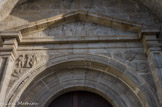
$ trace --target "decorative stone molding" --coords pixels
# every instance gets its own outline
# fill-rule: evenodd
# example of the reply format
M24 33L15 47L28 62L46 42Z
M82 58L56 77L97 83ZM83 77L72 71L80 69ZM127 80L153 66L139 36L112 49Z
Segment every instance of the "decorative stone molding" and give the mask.
M142 106L146 106L151 105L152 107L155 105L157 105L157 103L156 99L151 91L147 86L142 78L134 72L130 70L132 70L132 69L112 59L107 57L89 54L69 54L71 55L66 55L53 58L49 59L48 62L38 66L36 66L24 74L14 85L7 96L7 98L14 102L18 99L14 98L18 95L19 96L21 96L21 93L25 92L24 91L33 79L44 71L49 69L49 68L53 67L54 71L56 71L60 69L66 69L82 68L96 70L106 73L114 75L119 78L130 87L133 92L136 93L136 94L140 100L144 105ZM150 101L153 100L155 101Z
M51 67L57 68L53 70L65 68L72 69L77 67L80 68L95 70L103 72L109 74L113 75L124 82L137 96L143 104L144 106L149 105L159 105L155 97L154 99L154 94L147 86L147 82L142 78L135 72L147 68L147 63L140 61L136 61L138 53L133 50L129 50L127 46L126 47L124 43L124 51L120 52L119 50L115 51L116 56L117 56L126 62L132 62L135 66L135 70L119 62L102 54L98 55L98 53L90 54L82 53L72 54L63 56L56 52L58 48L62 51L63 48L60 48L58 44L62 44L66 45L67 43L71 44L80 43L95 43L122 42L126 41L133 42L141 40L138 36L132 37L128 35L106 36L101 37L96 35L92 37L83 36L73 37L54 37L48 38L46 37L42 38L32 37L28 39L26 35L44 30L50 27L64 23L76 20L86 21L99 24L108 27L118 28L124 30L133 31L137 33L140 31L141 25L122 20L116 19L112 17L102 15L83 11L76 11L68 13L45 19L38 21L16 28L17 31L1 32L0 37L3 42L0 46L3 45L0 49L4 52L0 53L0 67L6 62L4 69L6 69L7 73L4 78L6 78L4 87L3 88L4 91L1 91L0 97L7 98L7 101L12 100L17 100L17 97L21 96L21 95L32 80L41 73L47 69L47 70ZM148 37L143 37L144 44L145 48L145 52L148 53L148 57L153 51L154 58L150 59L150 66L159 65L151 68L159 68L155 70L152 69L153 72L161 69L161 65L159 66L160 61L158 60L154 61L153 59L160 59L162 53L158 54L157 41L150 38L149 42L145 39ZM32 50L37 50L36 47L40 50L46 51L49 58L46 63L47 56L40 53L34 53L37 52ZM71 53L75 52L75 48L78 47L73 45L69 47L67 46L64 48L73 49ZM54 54L50 50L55 50L56 53L60 55L60 56L50 57L50 53L52 55ZM156 82L158 87L159 77L154 77ZM18 43L22 49L17 51ZM99 49L102 47L100 45L96 45ZM24 49L23 45L27 45L26 49ZM105 44L102 48L108 48ZM21 33L24 35L22 40ZM68 52L65 49L64 54ZM94 45L93 49L97 49ZM4 60L4 56L8 58ZM156 49L155 47L152 43L156 45ZM155 101L155 104L151 103ZM45 47L48 45L50 47ZM162 92L161 90L157 92ZM158 64L151 64L156 63Z
M14 65L14 61L17 53L17 48L19 39L17 38L20 38L18 34L19 33L13 32L0 32L0 37L2 41L0 49L0 72L1 72L0 76L1 80L0 81L1 81L0 88L0 101L2 104L5 100L6 95L8 86L9 86L9 84L12 72L13 72Z
M142 34L142 38L144 46L144 50L148 57L148 63L152 72L153 78L156 86L157 92L157 94L159 98L159 100L162 106L162 74L161 76L162 72L162 65L161 61L162 57L162 52L161 52L162 50L160 46L162 45L158 42L158 40L157 36L158 32L145 32L143 33Z
M95 23L109 27L116 28L124 30L129 31L139 32L143 24L135 23L128 21L124 20L109 16L100 14L87 11L81 10L76 10L78 11L74 11L66 13L52 17L45 19L33 22L26 25L20 26L16 28L10 30L14 30L21 31L22 35L26 35L37 32L43 30L48 29L46 28L57 26L63 23L71 22L74 21L78 20L90 22Z
M115 37L117 40L116 36L118 35L122 38L126 37L126 35L133 38L134 37L138 37L138 32L132 32L119 29L111 27L112 26L104 26L100 24L90 22L86 21L87 22L83 21L78 20L74 21L61 24L57 26L53 26L41 31L37 32L35 32L31 34L25 36L26 38L29 37L33 38L52 37L56 38L61 36L65 38L65 37L71 39L68 37L74 37L79 36L83 37L83 36L87 37L92 36L94 37L95 36L101 37L105 36L110 37Z
M28 101L32 100L33 102L37 102L39 107L45 107L49 104L46 105L46 104L50 98L50 97L54 96L56 98L59 92L60 94L61 90L62 92L79 90L82 89L84 90L96 92L100 91L100 93L104 93L103 96L104 97L109 101L116 107L130 107L134 104L135 106L142 107L140 100L137 97L131 90L131 89L126 86L126 84L122 83L122 81L115 77L109 74L99 71L90 69L78 68L70 69L66 68L62 70L59 70L53 71L52 67L51 69L46 70L43 72L47 72L43 75L39 76L40 78L34 80L33 82L37 82L37 84L35 84L31 83L31 84L27 89L27 93L22 93L24 94L20 97L19 101ZM128 101L124 99L128 97ZM88 90L88 87L92 89L90 90ZM30 96L31 93L34 96ZM129 97L132 97L132 99L129 99ZM121 94L122 94L122 96L118 96ZM51 92L51 94L50 93L47 92ZM49 94L51 95L49 96L48 94ZM40 87L42 88L37 88ZM78 88L81 87L83 88ZM69 90L72 89L74 90ZM105 96L107 95L108 97ZM127 97L122 97L125 96ZM121 102L123 101L124 103Z
M1 52L0 57L0 61L1 59L0 64L0 79L1 77L0 82L1 80L0 89L0 102L3 103L5 99L6 94L10 79L10 76L13 70L14 62L14 56L12 50L15 50L13 49L9 50L5 50L8 52ZM0 49L4 49L6 48L2 48Z

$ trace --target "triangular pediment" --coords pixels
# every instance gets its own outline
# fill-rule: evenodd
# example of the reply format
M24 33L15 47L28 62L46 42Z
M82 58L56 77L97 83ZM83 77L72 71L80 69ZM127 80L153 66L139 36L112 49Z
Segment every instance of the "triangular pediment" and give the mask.
M27 37L46 37L46 36L50 37L55 36L53 37L64 36L68 37L81 36L106 36L121 35L121 36L125 35L134 36L138 34L137 32L125 31L120 29L116 29L109 27L94 23L90 22L80 21L81 20L78 20L71 22L59 25L60 26L50 27L44 30L27 35Z
M29 35L38 32L43 31L47 29L55 28L56 27L61 26L66 23L66 24L69 23L78 21L94 23L98 25L103 25L103 26L111 28L116 29L127 31L139 32L141 28L141 25L136 23L134 23L127 21L119 19L117 19L113 17L102 15L94 13L86 12L87 11L82 11L78 10L80 11L75 11L64 14L59 15L54 17L52 17L45 19L29 23L29 24L17 27L18 28L14 28L14 30L19 31L21 31L22 35Z

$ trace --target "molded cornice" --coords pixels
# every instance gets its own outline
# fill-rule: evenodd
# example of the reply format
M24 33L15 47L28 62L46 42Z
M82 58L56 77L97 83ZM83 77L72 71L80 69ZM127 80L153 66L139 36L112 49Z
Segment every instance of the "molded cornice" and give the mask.
M134 23L132 22L119 19L109 16L107 16L100 14L90 12L81 10L77 10L79 11L73 11L68 13L62 14L52 17L37 21L29 23L29 24L21 26L11 29L9 30L20 31L21 31L22 35L26 35L43 30L44 30L50 27L57 26L61 24L71 22L77 20L85 21L100 24L109 27L113 28L122 29L127 31L131 31L138 32L141 30L142 25L138 23Z
M143 29L141 24L119 19L113 17L107 16L100 14L88 12L88 11L79 10L77 11L73 11L68 13L62 14L52 17L37 21L21 26L5 31L1 31L0 34L0 36L2 43L5 38L16 38L17 42L20 44L26 44L45 43L67 43L86 42L90 42L103 41L101 42L108 41L130 41L139 40L142 36L140 35L143 35L143 32L148 32L148 33L153 30L145 30ZM42 31L48 28L49 28L61 25L62 24L74 21L75 21L78 20L95 23L98 24L116 29L119 29L127 31L125 32L131 31L139 33L139 37L131 38L130 39L129 35L115 35L115 37L110 37L112 36L106 37L108 36L100 37L98 35L94 35L94 37L61 37L63 38L57 37L59 38L55 37L31 38L25 37L25 35L28 35L33 33ZM152 31L155 32L155 33L160 31Z

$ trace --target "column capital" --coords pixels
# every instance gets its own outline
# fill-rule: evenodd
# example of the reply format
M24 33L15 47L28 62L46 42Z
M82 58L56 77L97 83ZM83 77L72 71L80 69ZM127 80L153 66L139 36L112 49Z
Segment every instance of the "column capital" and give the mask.
M156 36L159 35L160 31L159 27L158 29L154 28L155 29L151 28L143 28L139 34L139 37L142 38L147 35L152 35Z
M144 47L144 52L148 54L151 52L158 52L162 51L162 49L160 48L162 45L160 42L159 44L158 36L158 32L145 32L143 33L142 34L141 39L142 39Z
M14 60L16 56L16 52L18 45L22 39L22 36L20 32L16 31L6 31L4 32L0 32L0 56L12 56L12 57Z

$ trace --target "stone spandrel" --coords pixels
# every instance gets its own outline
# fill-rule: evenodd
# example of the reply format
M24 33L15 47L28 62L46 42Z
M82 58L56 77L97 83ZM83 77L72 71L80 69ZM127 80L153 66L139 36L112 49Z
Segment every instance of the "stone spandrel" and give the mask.
M14 70L12 74L12 78L13 80L17 80L22 74L23 76L23 73L26 73L24 72L32 68L40 63L45 62L46 56L42 54L36 54L32 53L34 54L28 53L30 54L22 54L18 55L17 59L16 60L14 66L15 64L14 69Z
M21 77L22 76L26 73L31 69L37 66L39 66L43 63L46 63L47 58L48 59L46 55L41 53L25 53L27 54L22 53L18 53L16 60L14 62L13 72L12 72L8 87L7 88L7 92L9 92L11 87L15 84L13 83L17 83L15 82L18 81ZM25 82L25 81L21 84L23 85ZM26 81L28 78L30 77L26 78Z

